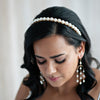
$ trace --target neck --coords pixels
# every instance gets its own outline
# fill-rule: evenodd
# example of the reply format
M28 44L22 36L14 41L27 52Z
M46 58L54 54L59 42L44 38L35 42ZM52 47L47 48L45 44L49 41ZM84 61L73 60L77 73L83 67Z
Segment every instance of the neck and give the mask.
M76 88L78 84L76 82L76 73L71 79L62 86L61 87L57 87L55 88L49 85L48 86L51 90L52 91L56 94L61 95L68 95L66 94L70 95L68 94L76 93Z

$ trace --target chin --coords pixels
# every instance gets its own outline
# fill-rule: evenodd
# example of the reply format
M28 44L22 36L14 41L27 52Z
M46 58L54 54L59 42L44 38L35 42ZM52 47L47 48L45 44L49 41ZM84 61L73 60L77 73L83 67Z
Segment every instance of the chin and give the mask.
M48 83L53 87L58 87L58 88L64 85L64 83L58 83L60 82L56 83L57 82L53 83Z

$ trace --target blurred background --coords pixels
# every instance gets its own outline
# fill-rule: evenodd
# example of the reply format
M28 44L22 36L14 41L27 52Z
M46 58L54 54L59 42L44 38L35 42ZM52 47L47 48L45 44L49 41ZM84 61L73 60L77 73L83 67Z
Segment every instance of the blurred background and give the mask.
M95 56L99 61L100 59L100 35L100 0L0 0L0 100L14 100L17 92L24 76L28 73L25 69L21 69L20 67L23 63L24 47L23 42L24 44L24 34L26 30L32 22L33 18L44 9L48 7L55 6L64 6L71 9L77 13L86 29L91 39L92 43L92 51L91 49L93 56Z

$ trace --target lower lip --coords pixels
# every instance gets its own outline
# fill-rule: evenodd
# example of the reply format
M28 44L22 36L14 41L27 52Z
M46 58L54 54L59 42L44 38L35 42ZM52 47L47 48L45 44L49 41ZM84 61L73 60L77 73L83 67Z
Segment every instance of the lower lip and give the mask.
M56 81L60 78L58 77L54 78L48 78L52 81Z

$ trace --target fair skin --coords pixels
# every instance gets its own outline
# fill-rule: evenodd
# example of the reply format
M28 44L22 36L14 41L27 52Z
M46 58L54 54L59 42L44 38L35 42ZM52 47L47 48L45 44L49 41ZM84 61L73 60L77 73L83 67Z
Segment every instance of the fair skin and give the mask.
M40 97L35 100L66 100L67 97L67 100L80 100L80 98L76 92L76 90L75 90L78 84L77 82L76 84L76 70L78 66L78 60L82 58L84 54L85 50L85 44L83 41L81 44L78 48L73 47L73 46L68 44L62 36L56 35L52 35L52 36L44 38L35 42L33 45L33 48L35 53L37 64L39 68L39 69L46 80L48 84L47 83L47 87L44 93L41 97ZM97 100L98 95L100 92L100 71L96 69L93 68L93 70L96 76L95 77L97 81L97 85L92 89L89 92L90 95L96 100ZM56 56L54 55L59 55L57 58L51 56ZM59 61L63 61L63 63L58 63ZM44 62L43 64L39 64L39 62ZM26 87L26 88L28 92L30 90ZM16 100L20 100L21 99L16 99ZM28 93L27 91L27 93L25 92L27 95ZM24 96L25 97L28 95ZM53 76L53 80L52 78ZM16 97L18 98L18 96ZM23 85L22 86L23 88ZM24 87L25 89L25 86Z

